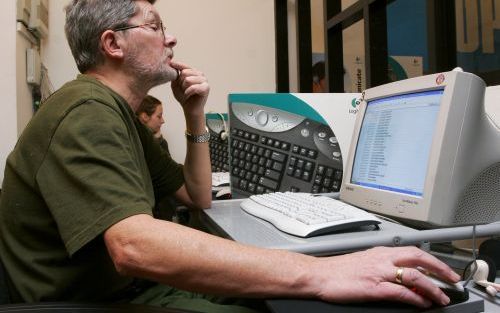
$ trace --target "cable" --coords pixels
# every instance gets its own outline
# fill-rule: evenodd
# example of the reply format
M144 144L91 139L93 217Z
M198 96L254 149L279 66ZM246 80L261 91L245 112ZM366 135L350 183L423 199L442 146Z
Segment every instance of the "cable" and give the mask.
M224 131L225 132L221 133L221 138L222 140L226 140L228 136L228 131L227 127L226 122L222 113L217 112L217 113L220 117L222 121L224 129Z
M223 126L223 131L221 131L219 135L221 140L223 141L227 140L227 139L229 135L228 128L226 124L226 122L222 113L218 112L209 111L209 113L216 114L221 118Z
M471 280L476 272L478 268L477 264L476 243L476 225L473 225L472 234L472 254L473 260L470 266L474 268L472 270L469 274L469 275L463 284L464 289L468 285Z

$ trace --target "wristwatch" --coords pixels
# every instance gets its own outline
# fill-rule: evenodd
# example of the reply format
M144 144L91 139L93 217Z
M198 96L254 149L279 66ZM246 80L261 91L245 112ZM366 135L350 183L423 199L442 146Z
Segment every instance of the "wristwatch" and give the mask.
M188 141L195 143L204 143L209 141L210 137L210 133L207 127L205 127L205 131L204 133L199 135L196 135L189 133L186 129L185 134L185 135Z

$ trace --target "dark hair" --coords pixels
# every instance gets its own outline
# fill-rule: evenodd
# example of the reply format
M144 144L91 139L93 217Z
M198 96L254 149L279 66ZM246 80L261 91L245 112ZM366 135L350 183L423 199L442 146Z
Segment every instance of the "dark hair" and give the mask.
M312 68L312 72L313 80L318 82L325 78L325 62L323 61L319 61L315 63Z
M157 106L161 105L161 101L158 99L150 95L147 95L142 102L138 109L137 108L136 115L138 116L143 112L150 116L154 113L157 107Z

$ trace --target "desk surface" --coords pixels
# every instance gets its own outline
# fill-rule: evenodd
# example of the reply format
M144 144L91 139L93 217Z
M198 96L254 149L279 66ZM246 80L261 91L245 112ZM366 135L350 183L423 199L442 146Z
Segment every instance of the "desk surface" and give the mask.
M215 234L243 243L266 248L283 249L313 255L327 255L338 254L382 245L387 246L398 245L398 237L402 234L418 233L417 230L397 224L384 221L380 225L380 230L373 230L369 227L357 231L343 232L307 238L298 237L281 232L268 222L254 217L240 209L240 199L213 202L211 208L203 211L200 218L205 225Z
M298 313L302 312L325 313L335 312L350 313L476 313L485 312L485 308L483 299L475 294L471 294L468 301L444 307L435 307L423 311L415 307L405 304L400 303L378 302L372 303L350 304L345 305L339 304L328 303L316 300L291 300L287 299L279 300L268 300L267 304L272 313Z
M263 220L256 218L240 209L241 199L214 201L211 208L201 212L200 219L213 233L242 243L266 248L283 249L314 255L326 255L339 254L381 245L388 246L396 246L427 240L437 234L417 230L401 225L385 221L380 226L380 230L372 230L345 232L308 238L302 238L286 234L278 230L271 224ZM484 313L495 312L500 312L500 297L491 298L480 289L476 288L470 288L470 299L466 311L455 311L456 307L437 308L426 312L478 312L476 308L483 307ZM279 309L292 304L302 308L307 308L302 312L322 312L320 308L328 308L331 313L331 305L319 301L315 302L319 307L307 300L268 300L271 309L275 312L293 312ZM487 229L485 234L500 233L498 225L493 230ZM341 312L357 312L343 309ZM451 231L445 231L446 235Z
M422 311L414 307L408 305L396 303L385 303L381 302L371 304L367 303L343 305L323 302L318 300L275 299L265 301L272 313L297 313L302 312L325 313L335 312L348 313L436 313L474 313L478 312L491 313L496 313L500 312L500 297L491 297L486 294L482 288L478 288L471 282L469 286L469 299L467 302L451 305L444 307L435 307L425 311ZM499 278L496 282L500 282Z

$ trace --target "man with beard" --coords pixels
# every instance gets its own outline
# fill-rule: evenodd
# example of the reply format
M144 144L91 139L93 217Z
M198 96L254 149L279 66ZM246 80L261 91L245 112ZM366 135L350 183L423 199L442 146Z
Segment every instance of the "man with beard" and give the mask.
M249 298L290 297L315 298L338 302L384 300L402 301L421 307L429 307L433 302L444 306L449 300L417 267L425 269L450 282L460 279L446 264L416 248L377 248L342 256L319 258L290 252L249 247L166 221L152 218L152 209L157 199L171 193L181 202L195 209L209 208L211 199L211 177L204 109L210 87L202 73L172 59L176 38L164 33L163 24L151 0L73 0L66 9L66 35L81 75L61 88L44 103L22 135L7 161L0 203L0 255L8 275L8 283L14 302L62 301L125 301L211 312L248 312L261 308L258 301L246 302L220 297ZM152 87L169 81L174 94L182 107L186 122L187 153L183 169L162 152L151 133L135 116L134 112Z

